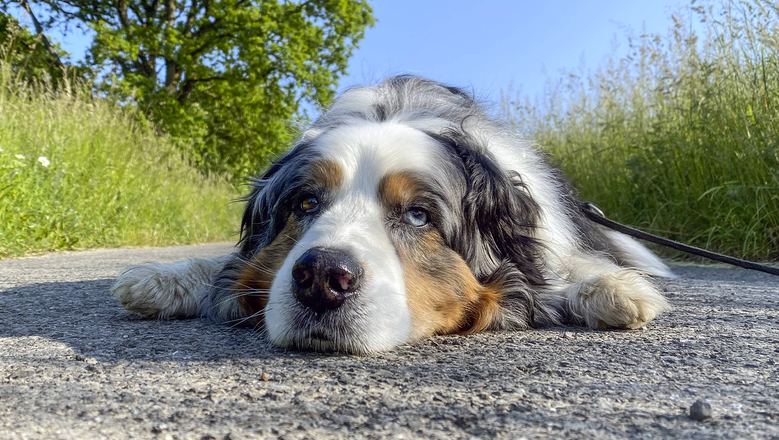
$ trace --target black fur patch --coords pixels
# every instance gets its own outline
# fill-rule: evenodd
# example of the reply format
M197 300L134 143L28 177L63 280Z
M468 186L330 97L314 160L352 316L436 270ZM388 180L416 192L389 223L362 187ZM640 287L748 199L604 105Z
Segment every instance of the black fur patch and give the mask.
M451 131L443 134L428 134L446 148L465 179L462 195L462 224L450 230L447 235L448 245L463 257L479 282L485 285L499 286L503 296L500 304L506 311L503 321L493 323L496 328L521 328L558 322L559 309L548 309L537 301L538 292L547 286L543 270L543 246L532 236L540 215L540 208L524 185L519 174L509 174L499 167L495 159L464 133Z
M315 156L305 151L309 145L299 144L271 166L261 178L251 180L252 187L250 193L244 198L246 205L242 218L241 231L241 237L239 243L241 256L248 259L273 241L283 228L292 211L293 199L311 185L306 172L313 161L318 160ZM327 201L323 198L320 202L324 205ZM315 192L316 188L310 187L311 192Z
M540 286L545 284L542 269L541 245L531 236L540 215L540 208L523 186L520 175L510 176L499 167L489 153L475 148L473 142L462 133L428 134L446 147L453 157L453 162L461 166L461 171L466 177L465 191L462 197L463 223L458 235L452 238L452 247L463 256L480 282L487 278L505 259L512 261L530 284Z

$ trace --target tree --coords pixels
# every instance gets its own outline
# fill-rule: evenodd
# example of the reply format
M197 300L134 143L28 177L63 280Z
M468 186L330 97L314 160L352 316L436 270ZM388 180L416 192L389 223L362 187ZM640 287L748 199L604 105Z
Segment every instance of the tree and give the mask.
M11 15L0 13L0 64L7 63L16 76L25 81L45 81L55 86L62 78L67 68L60 59L67 57L67 53L55 45L51 45L48 40L32 33L24 27Z
M100 90L126 104L138 105L163 130L171 135L206 169L227 172L234 176L250 173L280 151L290 138L289 120L300 113L301 102L325 105L333 99L338 79L345 71L348 59L367 27L373 25L372 10L366 0L311 0L305 1L255 0L41 0L30 3L46 14L45 27L58 23L67 26L87 27L94 31L94 40L89 48L86 63L101 74Z

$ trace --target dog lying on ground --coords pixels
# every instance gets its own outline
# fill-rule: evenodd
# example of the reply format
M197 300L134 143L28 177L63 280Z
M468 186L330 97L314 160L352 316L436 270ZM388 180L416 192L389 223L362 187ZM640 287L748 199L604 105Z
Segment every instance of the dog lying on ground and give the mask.
M111 292L128 311L150 319L205 317L221 322L262 328L271 342L282 347L363 354L385 350L437 334L468 333L570 323L595 328L638 329L669 306L645 275L672 276L667 266L635 240L587 221L571 188L556 170L544 163L543 155L492 118L465 92L414 76L399 76L375 86L348 89L262 177L253 181L242 220L241 237L235 253L211 259L195 259L171 265L154 264L130 267L119 276Z

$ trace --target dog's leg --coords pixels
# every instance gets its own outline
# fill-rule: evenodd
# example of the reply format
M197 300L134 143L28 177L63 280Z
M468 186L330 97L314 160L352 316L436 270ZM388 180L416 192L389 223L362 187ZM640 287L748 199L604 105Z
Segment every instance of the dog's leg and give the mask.
M562 297L565 308L571 322L593 328L625 328L632 329L641 328L660 313L670 308L667 302L653 284L639 270L622 268L601 255L575 254L566 263L567 272L564 284L558 292Z
M214 279L232 255L226 255L209 259L194 259L169 265L155 263L128 267L119 276L111 289L111 294L131 313L147 318L189 318L204 314L203 308L210 304L208 298Z

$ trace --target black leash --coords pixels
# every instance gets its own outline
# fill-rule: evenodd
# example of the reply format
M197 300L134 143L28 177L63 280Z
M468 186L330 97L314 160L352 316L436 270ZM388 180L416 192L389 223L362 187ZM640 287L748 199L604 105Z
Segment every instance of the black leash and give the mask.
M624 225L609 219L592 203L586 202L581 204L581 210L590 220L609 228L633 237L675 249L684 252L748 269L760 271L775 275L779 275L779 268L769 266L716 253L661 237Z

